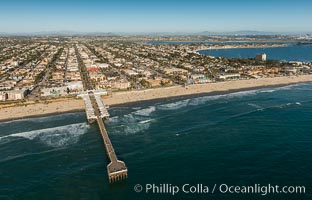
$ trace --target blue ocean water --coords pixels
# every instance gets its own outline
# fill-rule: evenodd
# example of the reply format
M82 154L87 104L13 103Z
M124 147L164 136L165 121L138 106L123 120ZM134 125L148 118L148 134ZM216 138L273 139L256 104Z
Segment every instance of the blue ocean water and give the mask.
M228 44L226 45L235 44L285 44L282 42L257 42L251 41L253 42L247 41L223 41L225 42L215 41L206 42L196 41L149 41L148 44L157 45L177 45L184 44L182 45L195 44L205 44L209 45L212 44Z
M288 46L283 47L267 48L246 48L224 49L219 49L203 50L199 51L200 54L209 55L217 57L238 58L255 58L256 54L262 53L266 53L267 55L267 59L271 60L290 61L295 61L312 62L312 45L300 46L294 45L290 45Z
M119 158L126 162L129 172L129 180L117 184L109 185L106 171L107 159L101 136L97 126L87 124L85 113L72 113L54 116L0 123L0 199L114 199L118 200L125 199L312 199L312 86L311 82L295 85L238 92L219 95L169 99L110 108L111 119L105 124ZM187 194L179 193L174 196L167 194L136 193L132 188L137 184L170 184L174 185L193 184L203 184L209 186L224 184L239 186L260 184L265 185L272 184L282 186L306 186L306 194L269 194L265 196L258 194L223 194L218 191L214 194Z

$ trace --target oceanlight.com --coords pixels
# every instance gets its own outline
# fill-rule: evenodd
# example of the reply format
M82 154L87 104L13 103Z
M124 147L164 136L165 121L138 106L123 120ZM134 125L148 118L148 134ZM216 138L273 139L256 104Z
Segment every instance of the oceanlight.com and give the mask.
M134 186L134 191L138 193L153 194L168 194L173 196L180 193L187 194L246 194L256 194L264 196L271 194L306 194L306 186L286 186L272 185L270 184L266 185L262 185L258 184L246 186L237 186L225 184L215 184L210 186L202 184L190 185L192 184L176 185L170 184L164 183L166 184L146 184L144 185L138 184Z

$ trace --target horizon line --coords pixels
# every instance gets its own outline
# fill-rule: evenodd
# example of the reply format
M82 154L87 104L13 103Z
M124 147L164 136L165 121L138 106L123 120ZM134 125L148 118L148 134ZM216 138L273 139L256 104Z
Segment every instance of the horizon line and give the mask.
M157 34L162 35L160 34L171 35L226 35L289 35L308 34L312 34L312 31L270 31L248 30L226 31L136 31L138 32L130 31L85 31L63 30L58 30L60 31L54 30L56 31L35 31L29 32L25 31L13 32L0 32L0 36L6 35L8 36L13 35L18 36L41 35L48 35L50 34L55 35L59 34L60 35L69 35L67 36L74 35L72 36L77 35L100 34L104 34L115 35L115 36L120 35L118 36L127 35L153 35Z

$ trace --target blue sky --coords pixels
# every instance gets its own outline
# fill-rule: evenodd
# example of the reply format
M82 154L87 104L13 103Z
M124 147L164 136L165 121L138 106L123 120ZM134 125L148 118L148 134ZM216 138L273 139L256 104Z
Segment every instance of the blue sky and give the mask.
M146 0L145 1L139 0L134 1L130 0L114 0L112 1L102 0L13 0L6 0L0 3L0 32L27 32L50 31L62 31L66 30L84 32L192 32L211 31L213 32L247 30L285 32L312 32L312 2L305 0L290 1L272 0L259 0L255 1L249 0L195 0L189 1L179 0L160 0L156 1Z

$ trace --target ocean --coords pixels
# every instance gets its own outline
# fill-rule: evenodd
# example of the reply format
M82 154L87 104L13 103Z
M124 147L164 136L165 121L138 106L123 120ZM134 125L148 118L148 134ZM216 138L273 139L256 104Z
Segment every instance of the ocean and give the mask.
M207 44L205 45L218 44L234 45L241 44L284 44L284 42L264 42L246 41L222 41L224 42L218 41L203 42L199 41L149 41L148 44L155 45L183 45L200 44Z
M224 49L215 49L203 50L199 51L200 54L209 55L217 57L238 58L255 58L256 54L262 53L266 53L267 55L267 59L271 60L288 61L293 61L312 62L312 45L306 45L300 46L294 45L291 45L283 47L265 48L246 48Z
M258 89L217 95L177 98L139 103L109 108L111 117L106 126L118 157L126 163L129 171L129 177L126 181L109 185L106 169L108 161L99 130L96 125L88 125L85 113L73 113L37 118L32 118L0 123L0 200L13 199L29 200L38 199L106 199L110 200L135 199L312 199L312 91L311 82L287 86ZM272 185L285 186L305 186L305 194L265 194L263 189L253 194L224 192L226 186L262 186ZM187 193L181 189L186 184L187 191L190 186L194 186L195 193ZM179 193L173 194L169 189L179 187ZM134 187L138 188L138 183L142 186L143 191L135 192ZM208 188L209 194L202 190L203 185ZM154 191L146 189L153 185ZM217 189L212 193L214 185ZM161 190L162 186L168 189Z

